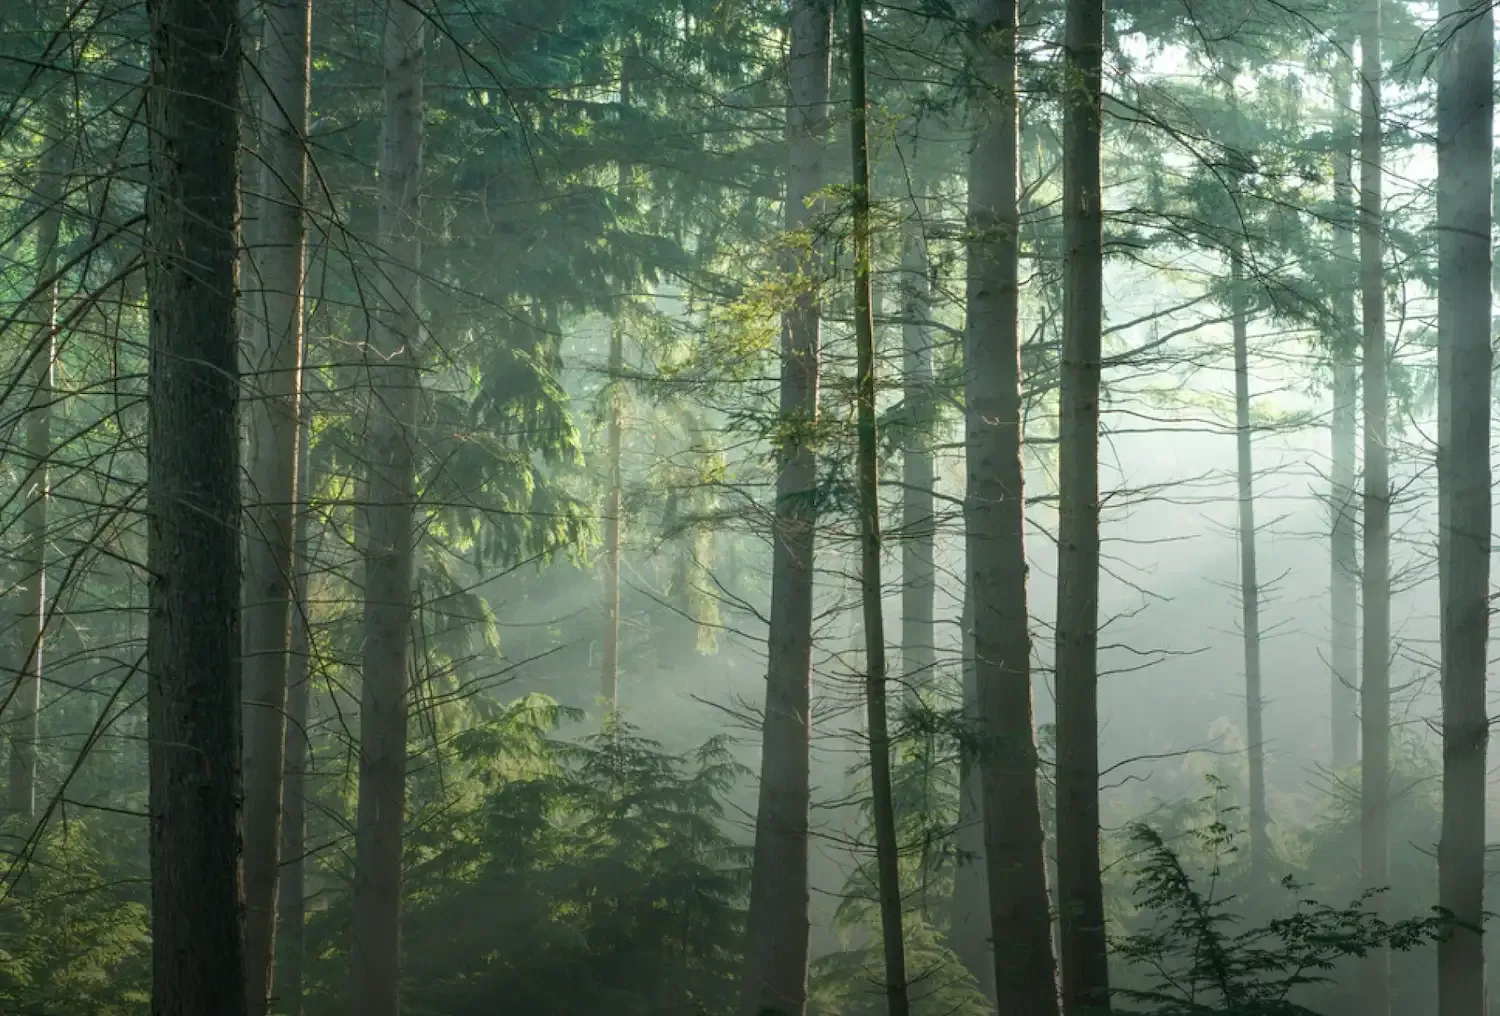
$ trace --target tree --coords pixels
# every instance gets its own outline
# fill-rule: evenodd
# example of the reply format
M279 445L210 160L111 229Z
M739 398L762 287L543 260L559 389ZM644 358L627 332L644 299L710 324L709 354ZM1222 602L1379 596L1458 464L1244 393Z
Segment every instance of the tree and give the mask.
M1438 944L1440 1016L1463 1016L1484 1011L1486 1003L1485 959L1481 928L1484 919L1486 776L1489 724L1486 695L1487 647L1490 620L1492 327L1491 317L1494 13L1490 5L1444 0L1438 29L1448 51L1439 57L1437 109L1439 290L1439 537L1443 775L1442 822L1439 850L1439 905L1449 919Z
M808 841L810 798L810 698L816 463L812 432L817 422L820 349L820 301L809 271L813 225L810 201L822 186L822 158L828 124L832 13L828 0L796 0L790 10L787 118L788 173L783 204L788 247L785 269L799 287L782 320L778 458L773 532L771 609L759 792L746 941L746 971L741 1002L741 1016L799 1015L805 1010L809 935Z
M61 102L52 102L53 119L39 164L36 191L37 210L35 231L36 277L30 297L34 305L35 331L27 352L29 377L25 435L26 470L23 481L21 573L18 584L18 682L8 788L10 813L29 819L35 816L39 722L41 705L43 653L49 626L47 576L48 504L49 499L58 298L58 253L65 194L72 161L71 146L63 137L69 127Z
M991 0L979 7L973 38L978 86L972 102L978 135L969 170L968 274L964 377L966 469L965 521L968 594L973 598L973 650L979 721L979 771L991 933L1001 947L993 949L995 995L1029 1014L1057 1013L1057 981L1051 938L1034 723L1027 579L1020 346L1017 48L1017 4L1011 0Z
M891 742L888 730L887 669L882 596L881 565L882 545L878 469L876 356L872 285L871 186L864 0L848 2L848 53L850 88L852 176L852 243L856 355L857 476L861 554L860 579L865 651L865 691L872 802L876 839L877 874L888 1016L909 1016L909 1007L897 838L891 776Z
M1389 513L1390 509L1387 353L1385 338L1382 221L1381 0L1368 0L1360 31L1361 83L1360 279L1363 345L1362 381L1365 416L1364 447L1364 566L1362 576L1363 635L1360 697L1363 747L1361 771L1361 871L1365 889L1384 889L1388 878L1389 740L1390 716L1389 660L1390 640ZM1377 946L1367 957L1362 978L1364 1016L1386 1016L1389 1010L1389 952Z
M400 923L407 746L407 693L413 585L416 421L419 387L421 241L419 237L423 142L424 7L415 0L391 0L386 8L383 40L384 108L380 162L380 245L384 258L365 363L370 388L369 431L367 442L364 640L353 919L352 1000L355 1016L397 1016L400 1010Z
M1109 1011L1108 967L1099 850L1097 671L1099 562L1099 444L1102 308L1101 77L1104 19L1104 0L1067 0L1064 44L1066 80L1070 82L1065 104L1063 167L1065 291L1060 400L1058 579L1056 633L1058 882L1063 1006L1066 1016Z
M148 502L149 625L147 642L151 904L153 919L152 1008L158 1016L242 1016L247 1012L240 884L239 454L237 425L236 274L240 34L235 0L154 0L149 6L151 48L148 234L150 324Z
M254 298L246 302L250 320L245 375L257 388L248 405L249 499L242 615L244 646L244 810L247 979L253 1015L267 1011L271 990L283 783L286 700L293 606L294 508L297 496L297 448L303 330L303 309L311 0L274 0L264 6L263 37L259 55L263 170L260 175L262 193L254 196L256 228Z

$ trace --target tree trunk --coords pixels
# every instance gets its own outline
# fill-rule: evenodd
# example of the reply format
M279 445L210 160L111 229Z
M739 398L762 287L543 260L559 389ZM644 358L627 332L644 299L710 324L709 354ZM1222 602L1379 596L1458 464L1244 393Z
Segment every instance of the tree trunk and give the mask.
M306 234L305 215L309 64L310 0L267 0L261 50L263 193L258 201L256 266L261 282L244 373L256 389L248 403L249 497L242 616L244 647L244 737L243 752L247 983L253 1016L268 1012L274 951L276 889L281 815L288 657L293 605L293 552Z
M1231 246L1231 308L1235 385L1239 543L1241 570L1242 631L1245 665L1246 725L1249 787L1250 870L1253 879L1266 874L1269 852L1265 778L1259 602L1260 596L1256 560L1256 532L1254 508L1252 442L1248 361L1248 319L1243 274L1243 252L1238 238Z
M950 915L949 944L992 1005L995 1001L995 966L992 950L988 909L984 902L988 899L985 857L982 798L976 754L968 744L961 748L958 827L955 833L956 859ZM972 732L980 728L976 667L974 663L973 594L966 588L962 610L961 629L963 700L963 718L965 729Z
M852 177L852 245L857 363L856 385L857 461L861 547L861 588L865 638L865 689L877 873L888 1016L908 1016L909 1011L897 836L891 774L881 570L882 541L879 498L875 344L873 308L870 170L865 43L865 17L863 0L848 2L848 51L850 86Z
M51 433L58 293L58 241L71 154L70 144L53 138L41 158L35 195L40 209L35 233L36 275L33 294L36 330L28 352L30 381L25 433L27 472L23 481L21 576L16 593L18 600L18 678L8 792L10 813L30 820L35 815L39 724L44 643L49 624L46 581L46 557L50 487ZM61 115L51 126L61 135L67 128Z
M1358 761L1358 694L1357 509L1355 492L1358 380L1356 361L1359 343L1355 331L1354 286L1339 288L1336 309L1338 329L1331 342L1333 408L1331 426L1331 635L1330 658L1331 762L1335 770L1347 769ZM1335 151L1335 198L1337 218L1334 233L1335 263L1357 274L1352 144L1351 140ZM1339 102L1350 100L1353 66L1341 63L1335 86ZM1355 33L1348 31L1339 34L1339 48L1352 61ZM1352 118L1340 113L1341 131L1353 132Z
M302 1016L305 933L306 776L309 759L309 723L311 688L311 639L309 627L310 521L308 510L313 481L309 473L312 408L303 394L298 431L298 487L294 542L295 583L287 686L285 768L282 813L280 867L277 907L278 929L273 983L276 1011L287 1016Z
M1442 6L1441 37L1453 32L1439 66L1438 95L1439 387L1446 395L1439 425L1440 540L1442 663L1443 816L1439 849L1439 905L1452 919L1438 946L1440 1016L1467 1016L1487 1012L1485 962L1481 928L1484 917L1486 778L1488 730L1486 689L1491 537L1490 419L1492 390L1491 309L1494 9L1448 0Z
M902 453L902 676L908 690L913 692L931 680L936 661L934 630L935 590L934 546L935 542L934 503L935 474L931 428L933 417L933 365L931 331L925 324L931 314L931 288L925 231L926 203L922 194L914 196L913 213L904 226L902 275L903 397L909 429Z
M601 691L604 707L611 716L618 707L618 670L620 627L620 516L622 504L621 469L621 409L619 387L623 370L623 336L620 323L616 321L611 324L608 376L607 464L608 472L604 522L605 526L603 564L605 619L601 672Z
M240 884L239 444L235 410L238 384L235 300L240 41L235 0L156 0L149 7L151 38L148 223L150 333L148 480L148 726L153 1012L157 1016L243 1016L247 1012Z
M820 306L810 250L798 251L797 244L811 241L813 215L807 202L822 186L821 160L827 132L832 18L829 0L794 0L790 15L788 127L789 168L784 210L789 249L785 269L799 280L799 292L783 318L779 416L781 428L773 535L772 584L760 781L746 943L746 969L741 998L741 1016L800 1016L805 1010L810 926L808 877L810 710L816 463L811 431L816 426L820 349Z
M354 1016L397 1016L400 1009L400 932L402 839L405 797L408 671L412 604L415 477L413 438L420 382L416 352L419 345L420 201L423 134L424 8L417 0L390 0L386 12L384 47L384 123L379 172L381 249L387 253L370 352L364 363L372 385L368 442L365 630L351 975Z
M980 131L969 171L967 324L965 336L966 522L967 587L973 598L973 640L981 751L979 761L987 882L992 936L996 994L1019 1012L1040 1016L1058 1013L1056 967L1051 942L1034 723L1026 556L1019 315L1018 109L1016 79L1017 4L1012 0L988 0L979 10L975 41L979 86L974 119Z
M1059 545L1056 634L1058 887L1064 1012L1069 1016L1110 1011L1107 953L1100 867L1099 834L1097 668L1099 564L1099 495L1098 472L1102 317L1101 84L1104 0L1067 0L1064 56L1069 80L1078 82L1065 107L1063 208L1065 260L1065 299L1060 392Z
M1363 756L1361 771L1361 882L1366 889L1382 889L1388 886L1389 737L1390 717L1389 673L1390 651L1389 517L1387 352L1384 331L1384 281L1382 247L1382 168L1380 0L1368 0L1361 36L1361 206L1360 233L1365 431L1363 618L1361 701ZM1361 977L1363 1016L1386 1016L1389 1012L1389 952L1377 947L1366 957ZM1376 912L1383 911L1381 896L1371 901Z

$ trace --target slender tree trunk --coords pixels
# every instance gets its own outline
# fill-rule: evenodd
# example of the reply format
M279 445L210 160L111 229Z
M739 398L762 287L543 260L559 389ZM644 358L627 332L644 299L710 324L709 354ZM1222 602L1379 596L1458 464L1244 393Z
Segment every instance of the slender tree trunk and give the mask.
M932 445L933 366L931 332L925 324L931 314L931 289L925 232L926 202L920 192L914 199L912 217L904 224L902 277L903 287L903 397L910 429L902 451L902 670L907 689L914 691L931 680L936 660L934 629L935 593L935 539L934 506L935 472Z
M810 797L810 697L816 470L813 430L817 421L821 310L810 251L797 251L799 242L812 243L812 214L807 202L822 187L821 161L827 133L832 17L829 0L794 0L790 14L788 128L789 172L783 213L790 246L786 268L800 283L794 302L783 318L779 416L781 425L773 541L772 584L761 771L746 942L746 968L741 997L741 1016L802 1016L805 1010L809 936L808 844Z
M1101 69L1104 16L1104 0L1067 0L1064 57L1070 82L1075 81L1065 111L1063 211L1065 259L1065 305L1061 374L1058 598L1056 628L1058 890L1061 926L1063 1004L1067 1016L1110 1011L1110 1000L1099 847L1097 672L1099 561L1099 496L1098 467L1102 320Z
M309 725L311 689L311 637L309 628L310 532L309 504L313 482L309 471L312 407L303 393L298 432L298 488L294 543L295 583L287 686L285 770L282 810L280 869L277 906L278 929L276 963L274 969L274 994L276 1011L287 1016L302 1016L305 933L306 776L309 759Z
M1468 1016L1487 1012L1484 945L1481 934L1484 912L1487 747L1489 726L1486 694L1491 536L1491 306L1494 26L1493 8L1446 0L1439 28L1448 45L1438 68L1439 386L1446 396L1440 417L1439 454L1442 653L1443 816L1439 852L1439 905L1453 921L1438 944L1440 1016Z
M983 821L982 797L976 753L966 744L960 756L959 815L955 839L957 851L950 915L949 944L991 1003L995 1002L995 966L990 935ZM979 731L980 725L976 668L974 664L973 607L972 590L965 588L961 624L963 715L966 731Z
M888 1016L909 1016L898 846L891 776L881 564L882 542L879 499L875 345L873 307L870 172L865 43L865 17L863 0L848 2L848 51L850 86L852 175L852 216L855 322L857 353L856 398L858 443L857 458L861 545L861 588L865 637L865 691L870 758L872 804L876 841L877 881L881 920Z
M8 790L10 813L29 819L35 816L39 724L44 646L49 625L46 577L52 427L53 377L56 349L58 244L64 196L71 158L70 145L59 138L50 141L41 159L35 197L40 208L35 235L37 266L34 293L37 329L28 352L29 394L25 433L27 469L23 484L21 576L17 591L19 628L17 654L20 662ZM53 127L61 135L65 130L64 117L59 116Z
M424 8L418 0L390 0L386 11L383 145L380 160L380 248L387 253L370 354L364 363L372 384L367 475L368 489L364 660L351 974L354 1016L397 1016L400 1010L400 926L402 849L407 748L407 702L414 549L414 436L420 382L417 355L419 345L420 199L423 136Z
M979 133L969 172L967 322L965 344L967 586L973 596L973 637L981 751L979 766L991 928L993 936L996 994L1017 1012L1038 1016L1058 1013L1056 966L1051 942L1034 724L1026 558L1019 313L1018 107L1016 78L1017 4L1012 0L985 0L976 22L976 67L980 88L974 117Z
M157 1016L245 1016L247 1011L240 883L239 445L235 411L238 381L236 334L238 103L240 44L235 0L156 0L148 6L151 35L148 225L150 333L148 481L148 726L153 1012Z
M1359 344L1355 329L1354 286L1341 286L1337 300L1338 331L1331 341L1333 407L1331 425L1331 631L1330 664L1331 759L1334 770L1346 769L1358 761L1358 608L1357 507L1355 490L1358 382L1356 361ZM1335 262L1357 275L1352 140L1335 152L1335 200L1337 216L1334 233ZM1335 85L1339 102L1351 101L1352 63L1341 62ZM1353 56L1355 33L1348 31L1339 34L1339 50ZM1352 136L1352 117L1339 113L1339 125Z
M310 0L267 0L260 62L263 169L257 232L260 248L254 259L262 284L244 370L256 393L249 401L249 499L242 615L244 646L244 738L243 751L247 983L253 1016L268 1012L274 951L276 889L282 800L287 674L293 605L293 553L302 344L305 249L306 144L309 97Z
M623 369L623 336L620 323L616 321L611 324L609 358L607 441L607 482L603 563L605 619L601 672L601 693L605 708L611 715L618 707L618 671L620 628L620 571L622 490L621 481L621 405L619 387Z
M1250 865L1252 878L1265 875L1269 851L1264 764L1264 747L1259 606L1260 592L1257 573L1248 356L1248 319L1243 274L1243 253L1238 239L1231 248L1231 309L1234 355L1239 533L1241 574L1242 632L1245 666L1246 722L1249 786Z
M1365 889L1383 889L1388 885L1389 761L1390 695L1389 690L1390 632L1388 425L1387 356L1384 329L1384 279L1382 249L1382 168L1380 0L1368 0L1361 36L1361 207L1360 232L1365 428L1363 627L1361 702L1363 757L1361 772L1361 879ZM1386 1016L1389 1012L1389 953L1376 947L1365 960L1361 978L1363 1016ZM1379 896L1371 902L1376 911L1383 910Z

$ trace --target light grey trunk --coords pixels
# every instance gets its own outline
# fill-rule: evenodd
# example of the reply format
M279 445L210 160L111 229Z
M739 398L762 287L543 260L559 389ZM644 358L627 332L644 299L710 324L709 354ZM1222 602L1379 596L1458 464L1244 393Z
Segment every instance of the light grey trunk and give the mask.
M1335 154L1335 205L1334 254L1336 263L1348 272L1350 284L1339 286L1336 309L1338 330L1331 340L1332 382L1330 534L1331 576L1330 714L1331 718L1331 764L1335 770L1347 769L1358 761L1358 610L1357 503L1355 490L1358 386L1357 361L1359 342L1355 325L1355 280L1357 273L1352 147L1343 146ZM1341 62L1335 81L1339 101L1352 101L1353 64ZM1352 59L1355 34L1351 31L1339 35L1340 50ZM1352 117L1339 114L1340 129L1353 133Z
M781 429L776 488L766 694L761 747L761 767L740 1016L803 1016L806 1005L809 923L810 695L814 561L816 462L811 430L817 424L821 313L812 252L795 249L804 238L810 245L813 217L807 201L822 187L822 158L827 134L832 18L829 0L795 0L791 7L787 129L789 162L784 211L790 245L784 269L801 283L792 306L783 316L779 417Z
M1487 698L1487 643L1490 625L1492 342L1491 306L1494 18L1492 7L1447 0L1440 6L1442 39L1454 33L1440 59L1438 85L1438 187L1440 406L1439 436L1441 655L1443 770L1443 809L1439 851L1439 906L1453 919L1438 945L1439 1016L1468 1016L1487 1012L1485 957L1481 928L1484 921L1487 744L1489 737Z
M273 961L284 755L286 689L293 600L293 534L297 478L297 445L303 329L303 299L306 234L305 217L309 63L310 0L266 0L260 59L262 142L262 193L257 202L257 248L253 257L260 283L259 298L251 307L243 377L254 393L247 401L249 478L245 567L242 597L243 674L244 872L246 903L246 964L252 1016L268 1012Z
M611 716L618 707L619 703L620 575L622 489L621 482L621 408L619 388L623 367L623 338L620 323L614 322L610 332L607 440L607 484L604 524L603 570L605 619L601 669L601 691L604 707Z
M22 522L21 572L16 590L18 629L17 641L18 683L14 698L14 718L8 792L10 813L28 818L35 816L39 725L42 690L43 651L49 626L46 575L54 365L56 353L58 242L71 155L71 146L60 137L50 140L40 162L35 198L39 207L35 238L37 264L33 293L35 330L27 351L28 401L25 430L26 470L22 487ZM60 116L53 127L61 134L67 127Z
M400 1009L400 924L407 737L408 672L412 616L415 476L414 444L419 387L420 198L423 142L424 5L416 0L389 0L384 35L384 119L380 160L380 248L388 257L379 274L380 292L369 355L364 359L371 389L367 456L367 546L365 552L364 652L351 970L353 1016L398 1016Z
M903 398L910 430L902 451L902 666L905 685L912 692L931 680L935 660L934 613L935 593L934 545L935 541L934 504L935 473L932 446L933 367L931 333L925 324L931 314L931 290L925 230L926 202L920 192L914 199L913 214L904 225L902 273Z
M1025 507L1020 376L1017 42L1018 7L1014 0L987 0L979 7L974 42L979 88L972 115L979 132L969 171L967 321L965 336L966 530L967 588L972 597L974 662L979 720L979 764L988 895L996 996L1019 1012L1041 1016L1058 1012L1057 973L1051 938L1031 677L1031 645L1025 543Z
M1243 253L1238 239L1231 247L1231 308L1235 386L1238 514L1240 557L1241 620L1245 670L1246 726L1249 786L1250 866L1252 878L1265 875L1269 858L1268 828L1264 767L1264 747L1259 606L1260 594L1257 571L1248 355L1248 311L1243 278Z
M1064 57L1069 80L1077 82L1065 107L1063 186L1065 287L1060 399L1059 540L1056 635L1058 880L1063 1008L1067 1016L1110 1011L1106 932L1101 878L1098 745L1099 485L1098 481L1102 320L1101 70L1104 20L1104 0L1067 0Z
M1388 400L1382 243L1382 161L1380 15L1381 0L1367 0L1361 35L1361 202L1360 233L1364 408L1365 412L1364 563L1362 579L1363 628L1361 702L1363 756L1361 770L1361 879L1365 889L1385 889L1389 881L1390 697L1389 682L1390 640ZM1364 960L1361 976L1363 1016L1386 1016L1389 1012L1389 951L1377 946ZM1377 895L1370 904L1377 913L1383 912L1383 898Z
M861 554L861 596L865 635L865 686L873 820L875 828L877 885L883 948L887 1016L908 1016L910 1009L906 970L898 844L892 786L887 698L887 672L881 572L882 540L879 497L875 335L873 311L870 164L866 82L865 17L863 0L848 3L848 53L850 88L852 176L852 245L857 356L856 381L857 459Z
M991 1003L995 1002L995 970L987 902L988 895L985 865L982 796L976 757L971 745L966 744L961 752L958 827L955 833L956 860L950 915L949 944ZM961 637L964 727L966 731L977 732L980 728L976 669L974 665L973 594L966 589L962 608Z

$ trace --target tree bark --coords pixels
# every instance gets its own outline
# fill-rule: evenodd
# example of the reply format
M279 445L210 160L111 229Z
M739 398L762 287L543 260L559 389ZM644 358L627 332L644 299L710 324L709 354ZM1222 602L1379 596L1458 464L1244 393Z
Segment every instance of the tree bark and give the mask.
M1347 769L1358 761L1358 647L1356 458L1358 379L1356 362L1359 344L1355 331L1354 286L1340 286L1336 306L1338 329L1331 341L1333 407L1331 425L1331 582L1330 708L1331 724L1331 764L1335 770ZM1334 253L1336 264L1357 276L1352 139L1335 151L1335 204ZM1349 63L1342 62L1334 80L1338 101L1351 101L1355 33L1345 30L1338 35L1340 52L1349 54ZM1339 113L1340 131L1353 135L1352 116Z
M286 729L280 860L281 875L278 886L276 960L273 979L275 1010L287 1016L302 1016L305 943L306 778L309 761L309 724L311 689L311 647L309 591L311 566L309 504L313 482L309 472L312 408L304 392L300 413L298 433L298 487L293 556L295 582L287 686Z
M1260 595L1257 572L1248 356L1248 311L1244 287L1242 243L1237 237L1231 245L1231 309L1234 363L1240 565L1241 620L1245 668L1246 719L1249 795L1250 870L1253 879L1266 874L1269 850L1265 780L1259 599Z
M1368 0L1361 31L1361 202L1360 233L1365 465L1364 510L1363 628L1361 702L1363 757L1361 769L1361 877L1365 889L1385 889L1389 879L1388 841L1390 765L1389 754L1390 701L1389 682L1390 640L1388 421L1387 353L1384 330L1384 279L1382 250L1381 14L1381 0ZM1386 1016L1389 1012L1389 950L1377 947L1365 959L1361 976L1363 1016ZM1371 901L1376 912L1384 911L1380 896Z
M1440 58L1438 84L1439 389L1446 394L1439 424L1441 654L1443 770L1443 813L1439 853L1439 904L1451 921L1438 945L1440 1016L1469 1016L1487 1011L1485 960L1481 928L1484 918L1486 775L1489 728L1486 693L1491 537L1491 308L1494 20L1492 7L1448 0L1441 7L1440 29L1448 50Z
M1065 261L1065 300L1061 374L1058 598L1056 628L1058 867L1063 1007L1067 1016L1110 1011L1108 966L1099 853L1097 662L1099 566L1099 498L1098 467L1102 323L1101 84L1104 0L1067 0L1064 61L1072 86L1065 108L1063 205Z
M623 336L620 323L616 321L611 325L608 371L607 467L608 471L604 522L605 526L603 564L605 618L601 671L601 693L605 709L610 717L618 708L618 671L620 628L620 571L622 490L621 483L621 409L619 387L623 370Z
M950 915L949 944L992 1005L996 1001L994 960L987 901L988 895L985 861L982 797L976 753L968 743L961 748L958 827L955 833L956 859ZM961 626L963 701L963 719L966 731L977 732L980 728L976 667L974 663L973 594L966 588L963 602Z
M810 927L808 879L810 704L816 469L813 429L817 424L821 310L810 250L798 251L799 243L811 246L813 217L807 202L820 188L828 115L832 14L828 0L795 0L790 11L788 127L789 162L784 211L789 247L786 269L800 283L792 307L783 315L779 418L781 430L775 508L766 700L762 736L761 770L746 941L746 967L740 1006L741 1016L800 1016L805 1010Z
M932 335L924 323L930 318L932 297L925 230L926 204L923 194L914 195L912 215L904 225L902 273L903 398L909 429L902 453L902 633L902 679L911 693L931 680L936 662L934 627L935 597L935 533L934 510L935 469L932 448L933 392Z
M310 0L267 0L260 57L263 187L258 201L256 266L261 284L244 371L256 391L248 403L249 497L242 617L244 644L244 737L243 752L247 983L253 1016L268 1012L274 952L276 888L282 802L287 675L293 606L293 554L302 345L305 248L306 148L308 127Z
M414 0L389 0L384 37L384 117L380 172L380 237L388 260L382 271L370 353L364 362L372 386L368 442L365 630L351 975L354 1016L398 1016L400 1005L400 934L402 843L405 797L408 678L414 551L414 433L420 382L417 357L420 344L420 197L423 141L424 5Z
M887 673L881 570L882 542L878 472L877 396L872 281L871 198L864 0L848 2L848 52L850 87L852 178L852 233L856 353L857 476L861 543L861 595L865 637L865 689L877 873L888 1016L908 1016L909 1010L898 846L892 786L887 698Z
M151 74L149 95L148 288L150 315L148 502L149 525L148 726L153 1012L156 1016L245 1016L247 1011L240 883L239 441L235 414L238 379L236 337L238 89L241 69L236 0L154 0L148 6L151 36Z
M966 524L967 586L973 597L973 646L979 718L979 764L988 895L993 941L1004 945L993 950L995 994L1018 1012L1039 1016L1058 1013L1057 976L1051 938L1034 721L1026 556L1019 314L1018 102L1016 69L1017 5L1013 0L987 0L977 11L975 45L979 91L974 118L979 132L969 171L967 323L965 334Z
M49 624L46 577L54 368L56 353L58 242L72 146L58 137L49 140L40 161L35 197L40 210L35 231L36 274L33 294L36 330L28 351L30 380L25 432L27 471L23 480L21 572L17 590L17 657L19 661L8 790L10 813L28 819L35 817L39 726L42 691L43 653ZM60 135L66 131L65 118L60 115L51 126Z

